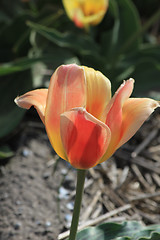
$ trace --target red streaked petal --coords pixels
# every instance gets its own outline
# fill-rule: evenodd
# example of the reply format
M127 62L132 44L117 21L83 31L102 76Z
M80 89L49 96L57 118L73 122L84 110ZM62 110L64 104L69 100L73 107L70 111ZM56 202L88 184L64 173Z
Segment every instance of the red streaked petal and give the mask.
M91 68L85 67L84 68L86 78L87 92L87 99L86 110L95 117L101 120L101 117L103 112L111 98L111 84L108 78L103 75L102 73Z
M104 113L106 117L106 122L109 122L109 115L114 114L114 116L117 111L117 110L121 109L126 99L128 99L132 93L134 85L134 79L130 78L129 80L123 82L114 95L107 106Z
M133 90L134 79L130 79L121 84L121 85L109 103L106 109L105 108L104 117L106 114L106 125L110 128L111 132L111 140L108 148L101 161L102 162L109 158L115 151L120 138L121 127L122 123L122 108L124 103L130 96Z
M15 99L15 103L20 107L23 108L28 109L32 106L34 106L36 109L43 123L44 123L45 117L46 99L47 99L48 89L39 89L31 91L30 91L21 96L20 96Z
M109 128L103 123L88 113L85 109L81 108L76 108L62 114L61 117L61 136L64 148L69 161L72 166L79 169L87 169L93 167L98 164L100 159L103 155L107 149L110 139L111 134Z
M157 101L147 98L128 98L130 99L126 100L123 106L122 111L122 123L120 133L119 143L115 147L113 150L109 145L105 155L103 157L100 162L102 162L108 159L116 150L130 139L137 131L157 107L160 107L160 102L158 103Z
M130 139L137 131L141 126L147 119L157 107L160 107L160 105L157 101L147 98L130 98L125 102L123 107L122 109L122 113L123 117L121 131L120 141L117 147L118 148Z
M119 140L120 132L122 121L122 108L124 103L130 96L133 90L133 85L134 81L135 80L131 79L122 84L111 100L111 101L109 104L110 109L109 109L106 120L106 126L107 124L110 129L112 134L111 142L109 148L112 149L111 152L115 148Z
M57 153L60 157L66 160L66 158L61 139L60 134L60 115L64 112L69 110L75 107L81 107L85 106L86 98L86 88L85 81L84 72L83 68L73 64L70 65L63 65L58 68L52 76L51 79L48 91L48 95L47 100L45 116L45 123L48 136L53 147Z

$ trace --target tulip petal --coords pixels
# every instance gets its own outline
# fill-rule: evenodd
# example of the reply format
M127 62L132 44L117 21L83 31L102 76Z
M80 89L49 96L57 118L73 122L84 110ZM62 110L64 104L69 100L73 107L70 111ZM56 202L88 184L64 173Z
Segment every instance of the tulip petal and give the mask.
M69 161L72 166L79 169L87 169L94 166L98 164L100 159L105 152L108 146L110 139L111 134L109 128L103 123L94 117L90 114L83 108L75 108L70 111L66 112L61 115L61 136L65 151Z
M75 9L78 9L79 5L78 1L72 0L62 0L64 7L68 16L71 20L74 18L75 13Z
M118 143L119 143L121 128L122 122L122 108L124 103L130 96L133 90L134 79L130 79L121 84L121 85L113 97L105 110L106 118L106 125L110 128L111 132L111 140L108 148L107 151L103 157L101 161L102 162L109 158L115 151L116 148Z
M106 9L102 10L93 15L82 17L84 18L80 21L82 22L84 26L93 25L93 26L99 24L102 20L106 12Z
M74 23L77 27L82 28L84 27L83 18L84 20L84 15L81 9L79 8L78 8L74 10L74 15L72 19Z
M64 159L67 160L63 147L60 134L60 115L64 112L69 110L75 107L81 107L85 106L86 98L86 86L85 81L84 72L83 68L73 64L69 65L63 65L58 68L52 76L51 79L48 91L48 95L47 100L45 116L45 124L48 136L53 147L59 156Z
M73 19L74 22L77 27L81 28L85 26L86 28L87 29L89 25L95 25L99 24L102 20L105 14L106 10L102 10L95 14L87 16L85 16L81 9L76 9L75 12Z
M110 100L111 96L111 84L108 78L103 75L102 73L91 68L85 67L84 68L86 78L87 90L87 97L86 110L95 117L101 120L101 117L103 112L107 105Z
M76 26L81 28L85 26L86 27L88 27L90 25L95 25L99 23L103 18L107 10L108 6L108 0L84 0L63 0L63 4L67 14L70 19L73 20Z
M133 90L133 85L134 81L133 79L129 79L129 80L123 83L117 91L109 104L110 109L109 109L106 120L106 124L108 125L111 130L112 136L113 136L112 139L114 139L114 143L115 145L117 140L118 140L120 132L122 121L122 108L124 103L130 96Z
M130 99L126 100L123 106L122 111L122 123L120 133L120 137L119 142L115 148L114 151L110 151L109 147L108 150L100 162L102 162L109 158L116 150L130 139L137 131L157 107L160 107L160 102L147 98L128 98Z
M79 3L80 1L80 5L83 10L85 16L90 16L90 15L98 13L99 11L106 10L108 6L108 0L86 0L88 1L84 0L80 0Z
M83 13L83 19L81 16L81 22L82 22L84 26L95 25L96 25L101 22L107 10L108 6L108 0L86 0L83 0L79 1L79 8Z
M124 104L122 111L123 118L121 130L121 134L120 141L117 147L118 148L130 139L137 131L141 126L147 119L157 107L160 107L160 105L157 101L147 98L129 98Z
M28 92L25 94L16 98L15 101L15 102L19 107L23 108L28 109L32 106L34 106L36 109L43 123L44 123L45 117L46 99L47 99L48 89L38 89L36 90L35 90Z

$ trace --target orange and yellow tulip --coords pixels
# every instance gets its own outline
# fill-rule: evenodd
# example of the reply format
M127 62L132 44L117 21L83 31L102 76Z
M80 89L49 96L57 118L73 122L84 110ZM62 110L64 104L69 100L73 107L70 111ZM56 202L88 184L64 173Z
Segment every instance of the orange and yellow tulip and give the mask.
M102 20L108 8L108 0L84 0L63 0L63 4L67 14L70 19L74 22L76 26L82 28L84 27L89 28L87 27L91 25L95 25L99 24Z
M134 79L125 80L111 99L111 82L102 73L91 68L71 64L69 65L63 65L56 69L50 80L50 84L48 89L40 89L31 91L15 99L16 104L20 107L28 109L33 105L36 109L45 127L52 146L60 157L69 162L74 167L78 169L87 169L93 167L109 158L117 149L131 138L155 109L160 106L158 102L149 98L129 98L133 91Z

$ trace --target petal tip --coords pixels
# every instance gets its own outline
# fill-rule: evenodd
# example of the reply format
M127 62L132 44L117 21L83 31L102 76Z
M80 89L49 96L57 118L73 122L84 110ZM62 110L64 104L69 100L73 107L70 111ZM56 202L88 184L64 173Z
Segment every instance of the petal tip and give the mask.
M21 97L17 96L14 100L15 104L19 107L22 107L23 108L21 105Z
M63 64L57 68L59 69L63 69L66 70L64 69L77 68L83 68L75 63L70 63L72 64Z
M160 101L153 101L151 104L151 108L155 109L159 107L160 107Z
M15 104L18 105L18 98L20 97L16 97L14 100Z
M135 83L135 80L133 78L129 78L128 81Z
M32 105L26 104L28 103L23 100L24 95L20 96L17 96L14 100L15 103L18 107L23 108L28 110L31 106Z
M132 78L127 79L129 80L123 80L123 82L120 87L123 87L127 84L131 84L129 83L134 84L135 82L136 81Z

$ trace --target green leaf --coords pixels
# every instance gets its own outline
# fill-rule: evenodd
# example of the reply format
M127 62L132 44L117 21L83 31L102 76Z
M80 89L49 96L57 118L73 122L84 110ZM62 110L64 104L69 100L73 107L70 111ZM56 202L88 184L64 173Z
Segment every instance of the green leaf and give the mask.
M118 5L116 1L117 0L111 0L110 3L108 13L109 14L114 17L114 23L112 28L110 29L109 29L103 33L102 32L101 43L102 51L103 55L104 55L109 59L114 58L114 56L117 51L116 46L118 41L119 25L120 25L119 20L119 12Z
M0 11L0 23L3 23L3 26L4 28L4 24L8 24L10 20L10 19L7 15L6 13L1 10Z
M97 54L95 53L99 51L99 48L97 44L93 41L93 39L86 35L82 35L71 33L73 32L68 32L62 33L52 28L49 28L45 26L31 22L26 23L33 29L40 34L46 38L50 41L56 44L61 47L71 49L78 53L80 53L83 55L92 55ZM93 50L94 48L94 52Z
M119 18L119 14L118 5L116 0L110 0L109 3L109 8L108 12L113 16L114 16L115 19Z
M153 60L158 60L156 61L160 62L160 47L159 45L145 44L146 45L142 45L137 53L134 54L136 55L131 56L132 60L132 62L136 62L143 58L151 58Z
M25 111L22 109L18 108L14 102L14 100L17 96L22 94L26 92L27 91L32 89L32 83L31 76L29 71L28 71L26 72L25 72L3 77L0 82L0 113L1 111L0 120L0 138L1 138L7 135L17 126L24 115Z
M109 76L111 80L115 83L116 88L118 87L119 83L123 80L125 80L131 77L135 79L136 82L134 92L135 95L140 95L141 93L146 94L146 93L150 95L150 91L152 91L156 90L160 88L160 80L159 82L160 74L160 58L159 51L160 53L160 48L158 45L154 45L146 44L147 45L142 45L139 49L139 50L134 53L122 56L121 57L114 68L110 70L110 72L111 76ZM114 90L116 90L115 87Z
M116 237L133 236L133 235L135 232L136 231L140 231L141 227L142 227L139 223L135 222L125 222L122 224L112 223L108 223L100 225L96 227L94 227L88 228L79 233L78 232L77 240L83 240L87 239L98 240L98 239L105 240L112 240L118 238Z
M27 57L23 57L25 58L22 58L18 60L16 60L12 62L5 63L0 65L0 76L1 76L17 72L20 72L28 69L31 68L32 65L37 62L43 60L40 58L35 58L31 59Z
M62 58L66 59L65 53L66 55L66 50L63 57L58 55L56 59L55 56L50 54L48 55L44 55L40 57L30 58L27 57L21 58L12 62L5 63L0 65L0 76L2 76L18 72L21 72L25 70L29 69L35 64L39 62L48 62L52 63L52 65L57 61L62 63ZM71 57L71 55L67 55L70 57Z
M158 101L160 100L160 91L157 90L153 91L155 90L151 90L148 95L149 97L154 99Z
M0 147L0 159L4 159L12 157L14 154L11 150L9 146L5 145L4 145Z
M140 18L137 10L135 6L131 0L117 0L117 1L119 8L119 14L120 22L119 31L119 35L117 45L117 50L122 53L124 53L124 51L131 52L132 52L138 49L140 44L142 41L142 37L140 36L133 40L132 42L132 36L141 29L141 27Z
M148 237L142 237L137 240L159 240L160 238L160 233L152 232L154 233L150 233L152 234Z
M127 51L127 55L138 50L142 41L142 39L141 35L135 39L133 39L135 33L139 32L141 28L140 18L136 8L132 2L131 0L113 0L111 6L111 8L109 8L109 14L113 16L114 18L114 24L112 28L102 34L101 40L102 52L103 56L105 53L106 61L107 63L108 61L108 68L114 68L121 55L125 55Z
M160 88L160 64L156 60L149 58L145 58L143 59L135 65L135 69L133 73L132 72L132 76L136 81L134 93L137 95L143 95L141 94L148 95L149 92L158 89L156 88Z
M97 240L143 240L147 239L154 240L158 240L157 236L159 236L160 238L160 225L152 225L147 227L142 225L141 223L134 221L129 221L121 224L113 223L105 223L100 225L96 227L90 227L84 230L83 230L77 234L77 240L84 240L88 239Z
M7 23L0 33L0 48L1 54L3 53L3 57L2 55L0 55L0 62L6 62L11 60L9 59L13 59L16 57L23 56L27 55L28 49L30 47L29 38L29 28L26 24L26 20L30 18L28 14L23 14L25 15L18 16L12 20L8 25Z

